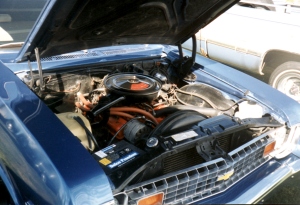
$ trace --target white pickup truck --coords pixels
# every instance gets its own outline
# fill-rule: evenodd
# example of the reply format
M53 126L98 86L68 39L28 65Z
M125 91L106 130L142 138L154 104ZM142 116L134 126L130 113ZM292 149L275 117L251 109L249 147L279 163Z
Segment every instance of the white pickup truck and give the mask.
M198 52L207 57L249 73L263 75L268 83L296 100L300 102L300 16L299 7L290 4L286 5L246 2L248 1L241 1L240 5L236 5L197 33ZM183 45L186 49L191 47L191 42L188 41Z

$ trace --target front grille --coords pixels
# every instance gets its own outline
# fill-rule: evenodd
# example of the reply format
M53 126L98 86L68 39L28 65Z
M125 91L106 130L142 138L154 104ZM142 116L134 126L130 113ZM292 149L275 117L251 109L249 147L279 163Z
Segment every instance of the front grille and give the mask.
M129 204L135 204L140 199L146 196L161 192L164 192L164 204L188 204L208 197L224 191L248 174L263 164L268 159L263 157L264 148L272 140L267 136L261 136L254 139L242 146L228 153L228 159L221 158L179 171L167 174L163 176L127 187L124 191L129 196ZM231 177L229 173L233 174ZM227 180L226 176L229 177Z
M231 145L231 141L233 137L233 134L228 134L228 135L220 137L219 139L218 137L218 141L220 148L226 152L229 152L230 150Z
M199 164L205 162L204 160L199 154L196 149L196 146L192 148L188 149L173 155L166 157L163 161L163 174L169 174L167 173L178 171L188 167L191 167ZM217 139L220 146L220 148L226 152L230 152L230 145L232 137L232 134L228 134L230 135L223 136Z
M163 174L169 174L167 173L178 171L183 169L187 167L195 166L196 165L204 162L204 160L198 153L195 147L194 148L188 149L184 151L178 153L167 157L163 160Z

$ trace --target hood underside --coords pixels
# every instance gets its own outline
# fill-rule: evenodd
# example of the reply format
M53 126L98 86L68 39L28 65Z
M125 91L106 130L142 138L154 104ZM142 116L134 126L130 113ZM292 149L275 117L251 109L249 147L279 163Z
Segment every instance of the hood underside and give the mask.
M35 59L33 50L37 47L40 49L40 56L45 57L86 49L105 46L131 44L169 44L176 45L186 40L238 1L236 0L170 0L164 1L160 0L156 1L150 0L88 0L84 1L76 0L63 0L57 1L51 0L42 13L32 32L30 34L21 51L17 61L26 60L30 55L30 59Z

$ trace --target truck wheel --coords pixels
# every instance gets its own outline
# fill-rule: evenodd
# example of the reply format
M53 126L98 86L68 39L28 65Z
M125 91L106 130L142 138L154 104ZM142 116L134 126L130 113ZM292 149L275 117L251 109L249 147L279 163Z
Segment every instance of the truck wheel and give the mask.
M296 62L290 61L284 63L277 67L271 75L269 80L269 84L273 87L284 93L299 102L300 102L300 62Z

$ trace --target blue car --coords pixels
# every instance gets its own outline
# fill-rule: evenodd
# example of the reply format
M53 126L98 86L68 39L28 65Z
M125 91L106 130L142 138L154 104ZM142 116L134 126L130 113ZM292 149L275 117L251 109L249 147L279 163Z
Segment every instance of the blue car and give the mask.
M300 107L299 103L269 86L241 72L196 54L196 40L195 33L237 2L233 0L223 1L153 1L147 0L106 1L53 0L47 1L24 1L13 0L1 2L7 10L0 18L0 188L0 204L135 204L139 205L170 204L256 203L267 200L272 192L292 178L297 180L300 167L299 136L300 132ZM191 37L193 44L192 51L183 50L181 44ZM36 11L29 19L28 11ZM29 8L22 7L28 2Z

